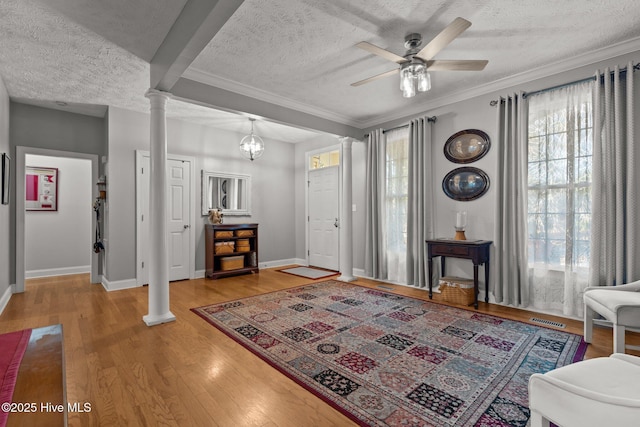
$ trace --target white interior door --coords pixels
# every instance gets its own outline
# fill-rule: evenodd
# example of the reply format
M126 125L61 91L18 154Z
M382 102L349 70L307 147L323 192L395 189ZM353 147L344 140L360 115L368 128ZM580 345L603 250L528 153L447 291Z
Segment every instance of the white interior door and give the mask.
M190 201L191 187L191 166L190 161L167 159L167 218L168 234L167 238L170 281L188 279L190 274L190 256L191 234L190 229L191 205ZM150 181L150 159L149 155L144 155L138 171L141 192L139 201L140 207L140 229L139 256L141 264L138 270L139 284L148 284L149 280L148 266L149 248L149 207Z
M309 171L308 175L309 183L308 195L309 233L309 265L339 271L339 166L333 166Z

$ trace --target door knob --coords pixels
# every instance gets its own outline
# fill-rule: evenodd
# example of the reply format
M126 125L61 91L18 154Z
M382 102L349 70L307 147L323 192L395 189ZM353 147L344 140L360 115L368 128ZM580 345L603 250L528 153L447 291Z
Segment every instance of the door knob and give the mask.
M334 226L337 228L338 226L339 228L338 218L335 218Z
M187 224L182 227L185 229L191 228L190 227L190 225Z

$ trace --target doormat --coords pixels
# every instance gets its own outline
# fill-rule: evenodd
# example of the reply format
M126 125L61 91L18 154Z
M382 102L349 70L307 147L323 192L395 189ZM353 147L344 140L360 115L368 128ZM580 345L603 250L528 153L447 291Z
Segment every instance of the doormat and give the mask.
M327 270L311 267L293 267L277 271L285 273L312 279L317 279L336 275L340 274L339 272Z
M587 346L579 335L413 298L347 283L330 280L247 298L191 309L197 314L272 366L363 426L526 426L530 415L528 407L528 378L535 372L542 373L583 359Z

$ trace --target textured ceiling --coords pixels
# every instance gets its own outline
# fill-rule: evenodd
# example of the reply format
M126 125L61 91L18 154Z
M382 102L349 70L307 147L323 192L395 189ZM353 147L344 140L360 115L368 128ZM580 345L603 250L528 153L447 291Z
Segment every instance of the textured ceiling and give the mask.
M421 1L417 0L246 0L187 69L187 78L356 127L363 128L406 115L415 114L484 87L494 86L515 76L573 58L586 61L606 59L589 56L607 46L623 44L627 52L640 50L640 9L635 0L616 1L582 0L519 2L500 0ZM0 0L0 73L12 99L39 105L54 105L54 101L65 101L76 108L88 103L88 114L99 114L100 106L110 105L137 111L148 111L148 100L143 96L149 85L149 62L188 0ZM396 68L395 64L354 47L361 40L404 55L403 39L408 32L419 32L427 42L459 15L474 24L437 55L435 59L488 59L490 64L482 72L432 72L432 90L408 100L401 97L397 75L353 88L349 83ZM171 100L168 116L245 133L249 127L246 114L225 112ZM264 136L292 142L314 136L311 132L274 123L262 123ZM616 54L627 53L618 48Z

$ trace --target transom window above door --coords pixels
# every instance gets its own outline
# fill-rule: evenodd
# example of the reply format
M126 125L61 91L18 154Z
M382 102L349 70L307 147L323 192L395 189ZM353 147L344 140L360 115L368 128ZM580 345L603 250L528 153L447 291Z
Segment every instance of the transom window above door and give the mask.
M338 166L340 158L339 150L334 150L315 154L309 157L309 170L319 169L334 166Z

